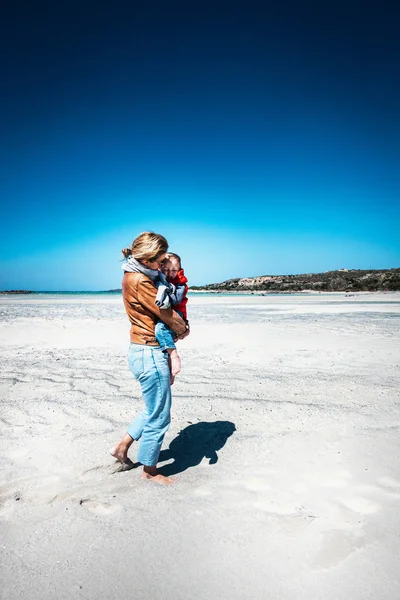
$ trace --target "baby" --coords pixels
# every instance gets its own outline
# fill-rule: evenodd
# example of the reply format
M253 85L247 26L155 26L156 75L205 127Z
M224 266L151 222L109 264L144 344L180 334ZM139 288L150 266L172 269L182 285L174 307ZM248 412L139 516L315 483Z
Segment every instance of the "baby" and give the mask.
M188 289L187 282L188 281L181 266L181 260L178 254L172 253L167 253L161 270L165 278L169 285L166 289L163 285L158 285L158 294L156 302L161 308L166 308L171 305L176 312L188 323L186 306L188 301L187 294ZM170 365L171 377L171 385L175 377L181 370L181 360L176 349L175 341L176 336L168 326L161 321L158 321L155 328L155 335L161 349L168 351ZM165 296L168 296L170 302L165 302Z

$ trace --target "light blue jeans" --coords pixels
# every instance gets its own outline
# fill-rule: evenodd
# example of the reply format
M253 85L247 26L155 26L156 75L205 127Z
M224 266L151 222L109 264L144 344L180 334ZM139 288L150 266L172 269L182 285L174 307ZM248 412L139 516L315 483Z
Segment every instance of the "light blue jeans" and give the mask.
M171 397L170 374L167 352L163 352L160 347L153 347L131 343L128 352L128 363L133 374L140 384L145 406L144 410L132 421L127 430L128 434L135 440L141 439L137 456L138 461L146 466L155 466L158 461L160 451L164 436L169 427L170 421Z
M163 321L159 320L156 324L155 329L155 336L162 350L169 348L176 349L175 341L176 335ZM180 315L183 319L183 313L180 311L175 311Z

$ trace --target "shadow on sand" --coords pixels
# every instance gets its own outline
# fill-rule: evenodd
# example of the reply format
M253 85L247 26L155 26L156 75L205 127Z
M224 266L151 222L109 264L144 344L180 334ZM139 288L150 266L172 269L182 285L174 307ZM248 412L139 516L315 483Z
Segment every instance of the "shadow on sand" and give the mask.
M215 464L218 460L217 451L221 449L225 444L228 438L233 434L236 429L234 423L227 421L217 421L215 422L201 422L191 425L180 431L178 435L171 442L168 449L161 451L160 455L159 462L164 462L173 459L172 463L159 468L159 472L166 476L174 475L184 471L189 468L199 465L204 457L209 459L209 464Z

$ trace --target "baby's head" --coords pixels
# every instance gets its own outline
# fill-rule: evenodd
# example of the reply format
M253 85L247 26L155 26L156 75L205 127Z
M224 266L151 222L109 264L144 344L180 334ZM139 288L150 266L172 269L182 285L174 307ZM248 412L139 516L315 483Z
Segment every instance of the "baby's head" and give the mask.
M162 271L168 281L172 281L174 279L181 268L181 261L180 256L174 253L167 253L163 262Z

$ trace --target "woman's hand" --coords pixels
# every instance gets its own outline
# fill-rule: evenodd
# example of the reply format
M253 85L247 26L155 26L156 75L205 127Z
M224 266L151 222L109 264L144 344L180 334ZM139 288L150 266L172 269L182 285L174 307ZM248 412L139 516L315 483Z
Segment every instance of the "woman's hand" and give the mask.
M175 341L177 341L181 340L185 338L189 335L190 331L190 327L188 323L186 323L186 329L184 333L176 337Z

